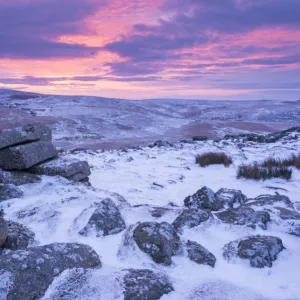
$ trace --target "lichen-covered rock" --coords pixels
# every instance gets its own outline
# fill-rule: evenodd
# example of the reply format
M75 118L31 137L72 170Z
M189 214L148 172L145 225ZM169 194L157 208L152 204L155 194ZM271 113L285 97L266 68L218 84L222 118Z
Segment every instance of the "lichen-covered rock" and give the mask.
M157 263L169 265L171 264L171 258L178 251L180 242L175 230L172 225L166 222L159 223L153 222L145 222L140 224L133 230L133 237L136 243L141 250L151 256L153 260Z
M26 300L41 299L50 285L53 281L55 277L59 276L62 272L68 269L79 268L91 268L100 267L101 263L99 257L93 249L86 245L71 243L57 243L39 247L35 247L24 250L13 251L0 255L0 269L1 283L4 288L0 292L2 299L12 300L19 299Z
M23 192L20 189L13 185L9 184L0 184L0 202L3 201L15 198L20 198L23 196Z
M186 244L186 248L188 253L188 256L190 259L198 264L208 265L209 266L214 267L216 262L216 259L214 255L201 245L195 242L189 240Z
M47 126L42 124L29 124L24 126L17 126L16 128L8 129L4 129L0 131L0 149L6 148L12 146L40 140L45 141L51 141L52 137L52 133L51 129Z
M285 249L281 239L277 237L271 236L265 236L258 235L254 236L251 236L233 241L225 245L223 249L223 255L225 259L230 260L234 259L235 257L239 257L243 259L247 259L250 261L250 265L255 268L272 267L272 262L276 260L278 255L281 251Z
M123 280L124 292L124 300L156 300L160 299L163 295L168 294L174 290L169 280L166 276L159 273L155 273L151 270L143 269L138 270L136 269L130 269L122 271L126 273Z
M222 203L224 207L227 207L232 208L237 207L243 204L247 198L240 190L230 189L225 188L221 188L215 195L216 199Z
M266 229L267 225L267 221L268 222L271 220L270 215L268 212L264 211L255 211L251 208L247 207L238 207L240 208L236 208L228 209L226 210L221 212L215 213L218 219L225 223L235 225L245 225L255 229L257 225L258 226L263 229Z
M210 189L207 187L203 187L194 194L191 196L186 197L184 201L185 206L196 209L208 209L214 211L215 211L219 210L223 208L223 205L221 201L216 198L214 192Z
M184 227L191 228L197 226L206 221L212 216L210 212L209 211L193 209L186 209L175 219L172 225L173 225L176 230L181 231Z
M29 172L17 171L1 171L0 169L0 183L5 184L12 184L16 186L27 184L37 183L41 181L41 177L35 174L27 173Z
M107 198L102 201L98 206L90 218L87 224L79 233L86 236L91 232L95 231L98 238L100 236L105 236L118 233L122 231L127 227L124 221L118 208L111 199Z
M22 145L10 147L0 151L0 167L6 170L20 170L27 169L41 162L45 161L49 159L57 156L57 151L53 144L49 141L38 141Z
M29 171L36 174L52 176L61 176L73 181L78 182L76 181L81 181L87 178L91 173L89 165L86 161L82 161L75 159L60 158L56 158L46 162L41 163L30 168Z
M2 246L2 248L13 250L20 250L25 249L32 243L33 243L35 235L33 232L23 225L16 222L11 221L7 221L8 230L8 234L6 239Z
M0 218L0 248L3 245L7 237L8 233L8 228L7 223L1 216Z

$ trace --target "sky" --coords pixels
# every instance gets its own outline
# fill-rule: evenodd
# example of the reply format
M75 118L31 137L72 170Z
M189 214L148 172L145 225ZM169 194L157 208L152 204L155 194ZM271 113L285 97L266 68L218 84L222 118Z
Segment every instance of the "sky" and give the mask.
M258 99L300 100L300 0L89 0L0 0L0 88L16 89L35 92L55 94L90 95L118 98L139 99L158 98L251 100Z

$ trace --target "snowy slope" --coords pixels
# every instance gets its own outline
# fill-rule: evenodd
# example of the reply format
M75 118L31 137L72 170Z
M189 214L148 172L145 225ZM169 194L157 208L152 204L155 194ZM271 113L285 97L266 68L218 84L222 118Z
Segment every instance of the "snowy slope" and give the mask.
M300 171L294 170L293 178L289 181L279 180L270 180L263 182L258 182L236 179L236 170L239 163L257 161L269 156L286 156L292 153L297 153L300 145L300 140L287 141L270 144L256 144L248 143L242 150L234 142L200 142L192 144L177 144L171 148L153 148L145 147L138 150L129 149L125 151L120 150L100 151L91 150L70 154L75 158L87 160L92 167L91 187L73 184L63 179L44 176L42 183L23 186L24 198L2 202L7 218L25 224L36 233L37 242L41 245L57 242L78 242L88 244L94 248L101 257L103 268L89 272L71 288L71 295L59 299L78 299L82 300L97 299L113 300L121 299L118 277L120 270L127 268L147 268L165 273L172 281L175 291L160 298L164 300L205 299L209 300L224 299L232 300L239 299L251 300L266 299L273 300L300 299L300 281L299 277L300 255L300 238L286 233L284 224L273 220L266 231L240 226L228 226L212 220L194 228L185 230L181 239L199 242L216 256L217 262L214 269L207 266L199 265L189 260L186 253L173 257L173 264L168 267L155 264L150 257L136 247L125 247L123 241L126 231L106 237L81 236L77 233L86 223L93 211L94 203L109 197L117 204L126 223L127 227L140 221L172 222L183 208L183 201L185 197L192 194L202 187L207 186L216 191L221 187L239 189L250 198L263 194L274 194L267 186L282 188L279 192L288 196L299 210ZM278 257L272 268L256 269L250 267L247 261L239 260L234 263L225 261L222 255L222 247L228 242L252 234L266 234L281 237L286 248ZM217 166L201 168L194 163L195 155L208 151L224 151L233 157L234 164L228 168ZM50 287L44 299L55 299L56 291L62 286L66 289L70 286L68 272L64 272ZM151 213L157 207L166 207L166 213L160 218L153 217Z

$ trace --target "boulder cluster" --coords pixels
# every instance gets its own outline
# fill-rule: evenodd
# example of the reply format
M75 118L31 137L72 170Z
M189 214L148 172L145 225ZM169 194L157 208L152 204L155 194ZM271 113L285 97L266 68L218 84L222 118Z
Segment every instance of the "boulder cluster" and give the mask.
M47 125L38 124L30 124L23 126L18 126L8 129L4 129L0 131L0 201L22 197L22 191L16 187L24 184L35 183L41 180L40 175L57 176L61 176L76 182L86 182L91 173L90 168L87 162L58 156L58 152L52 142L52 131Z

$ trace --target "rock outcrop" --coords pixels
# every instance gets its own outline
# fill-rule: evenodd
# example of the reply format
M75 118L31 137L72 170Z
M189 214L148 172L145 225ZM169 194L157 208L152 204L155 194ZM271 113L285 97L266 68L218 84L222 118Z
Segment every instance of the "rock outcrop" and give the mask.
M103 200L98 206L90 218L87 224L79 233L85 236L94 231L96 232L96 236L105 236L109 235L116 234L122 231L127 227L123 219L119 210L112 200L108 198Z
M6 221L1 217L0 218L0 246L1 248L3 244L4 244L8 234L8 226Z
M75 159L60 158L56 158L46 162L41 163L30 168L29 171L35 174L45 175L52 176L61 176L73 181L81 181L86 179L91 173L89 165L86 161L82 161Z
M217 191L215 195L216 199L222 203L224 207L232 208L237 207L241 205L246 201L247 197L239 190L223 188L222 188L218 191Z
M28 184L37 183L41 181L41 177L39 175L33 174L27 172L21 171L1 171L0 169L0 183L5 184L12 184L16 186L18 186Z
M137 300L146 299L153 300L160 299L164 295L168 294L174 290L169 280L166 276L159 273L154 273L153 271L146 269L130 269L122 271L126 273L123 279L124 293L124 300Z
M23 196L23 192L18 188L15 186L11 184L0 184L0 202L3 201L15 198L20 198Z
M161 264L170 265L172 261L171 262L171 258L178 251L180 242L175 230L172 225L166 222L159 223L153 222L145 222L140 224L133 230L133 237L136 243L141 250L146 253L150 255L155 262Z
M0 255L1 288L0 292L2 299L12 300L19 299L26 300L41 299L54 279L67 269L80 268L86 269L100 267L101 263L99 258L95 251L86 245L71 243L57 243L39 247L35 247L24 250L13 251Z
M201 245L195 242L189 240L186 244L186 248L188 253L188 256L190 259L198 264L208 265L209 266L214 267L216 262L216 259L214 255Z
M223 254L224 258L228 260L232 260L236 257L249 260L250 262L250 266L257 268L272 267L272 262L276 260L278 255L281 251L285 249L281 239L277 237L271 236L265 236L258 235L254 236L251 236L233 241L225 245L223 249Z

